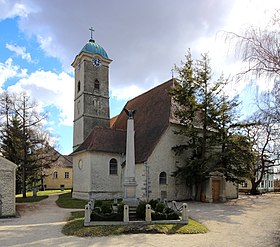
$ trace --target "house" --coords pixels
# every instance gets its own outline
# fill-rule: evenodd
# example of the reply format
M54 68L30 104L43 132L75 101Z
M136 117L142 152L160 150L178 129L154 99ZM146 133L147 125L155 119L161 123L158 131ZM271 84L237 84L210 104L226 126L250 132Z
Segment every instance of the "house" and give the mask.
M91 198L100 199L110 199L123 196L123 190L126 144L127 115L123 109L118 116L111 119L109 115L109 67L111 62L105 50L92 39L90 39L75 58L72 65L75 69L74 125L73 146L73 197L87 200ZM144 200L153 199L184 200L193 197L191 189L186 186L185 182L172 176L173 172L184 163L184 157L175 155L171 148L183 142L185 137L173 133L182 128L173 115L173 102L168 93L173 85L175 80L171 79L133 99L127 102L124 108L130 110L137 109L134 117L135 137L135 179L137 184L136 193L138 198ZM237 197L237 190L235 185L226 182L222 175L215 173L205 185L205 201L223 201L227 198ZM215 189L211 188L215 183Z
M12 162L2 157L0 157L0 217L2 217L15 216L16 212L15 203L15 185L16 177L15 172L17 165Z
M261 193L270 192L274 191L275 189L274 180L274 167L269 167L266 172L265 172L261 181L257 188ZM239 187L239 191L242 192L248 192L251 190L252 186L252 184L250 180L246 180L245 182L241 183L241 185ZM260 174L258 172L257 174L257 178L259 178Z
M57 160L50 164L48 168L44 168L43 171L43 178L42 185L43 183L43 188L48 190L63 189L61 190L68 189L72 189L72 182L73 178L72 167L72 157L67 155L63 155L59 154L59 156Z

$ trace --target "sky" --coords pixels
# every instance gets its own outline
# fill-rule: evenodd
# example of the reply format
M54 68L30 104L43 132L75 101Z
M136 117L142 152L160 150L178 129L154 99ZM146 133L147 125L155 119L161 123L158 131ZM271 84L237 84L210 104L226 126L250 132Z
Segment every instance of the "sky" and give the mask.
M49 112L47 127L57 141L57 149L63 154L69 154L72 150L72 146L74 86L74 73L71 63L90 38L89 28L93 27L95 31L93 35L96 42L104 48L113 61L110 66L110 117L117 115L122 109L126 101L170 79L174 65L180 66L189 48L194 58L198 58L203 53L209 53L211 60L211 66L215 75L219 76L223 73L226 77L231 76L240 71L240 63L234 54L233 46L225 38L225 31L230 32L241 33L250 25L262 27L280 4L278 0L151 0L134 1L130 0L109 0L105 1L91 0L58 0L54 1L44 0L0 0L0 91L7 90L14 92L20 92L25 91L38 102L43 110ZM250 112L252 105L248 99L254 96L250 84L250 80L232 84L227 90L228 95L240 94L245 100L243 113ZM269 84L259 81L259 90L266 90Z

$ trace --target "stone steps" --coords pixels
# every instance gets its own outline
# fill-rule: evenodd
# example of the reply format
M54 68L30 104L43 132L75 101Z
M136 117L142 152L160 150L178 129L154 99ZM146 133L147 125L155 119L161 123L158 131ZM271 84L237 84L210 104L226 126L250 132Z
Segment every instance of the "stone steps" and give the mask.
M136 212L137 206L129 206L129 220L131 221L135 221L139 220L137 217Z

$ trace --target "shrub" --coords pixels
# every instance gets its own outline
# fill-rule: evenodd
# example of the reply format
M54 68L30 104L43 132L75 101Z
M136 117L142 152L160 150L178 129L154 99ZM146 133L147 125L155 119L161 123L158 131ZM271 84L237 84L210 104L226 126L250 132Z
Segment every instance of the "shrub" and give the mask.
M99 207L95 207L93 210L93 212L100 214L101 212L101 208Z
M149 203L153 209L152 204L157 206L154 207L155 212L152 212L152 220L174 220L179 219L179 214L177 213L172 209L168 207L167 207L162 203L156 200L150 200ZM141 201L138 206L136 210L136 214L139 219L145 219L146 206L148 203L144 201Z
M166 220L167 219L167 215L163 213L157 212L153 213L152 214L152 220Z
M162 203L158 202L156 205L156 210L155 211L160 213L164 213L163 212L165 208L165 205Z
M103 203L101 200L96 200L94 204L94 207L101 207Z
M122 221L123 219L123 215L118 213L113 213L105 215L103 214L99 214L93 211L91 215L91 221Z
M112 213L112 208L110 204L102 204L101 206L101 210L102 214L108 214Z
M141 201L137 207L136 212L137 217L141 219L145 219L146 206L147 202Z
M179 219L179 217L178 213L177 213L173 211L172 213L166 214L167 218L167 220L175 220Z
M117 213L124 215L123 214L124 208L124 204L122 203L118 205L118 209Z
M169 214L176 212L171 208L167 207L166 207L164 209L164 213Z
M156 206L159 202L159 200L153 200L153 199L149 201L149 205L150 204L152 209L155 210L156 210Z

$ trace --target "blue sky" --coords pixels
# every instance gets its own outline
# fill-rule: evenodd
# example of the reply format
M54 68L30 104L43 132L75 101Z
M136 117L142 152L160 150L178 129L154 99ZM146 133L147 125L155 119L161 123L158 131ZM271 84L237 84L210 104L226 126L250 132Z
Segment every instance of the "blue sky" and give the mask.
M110 66L110 111L111 117L117 115L123 107L126 101L171 78L171 70L175 64L179 65L189 47L196 58L202 53L208 52L212 60L212 67L217 75L224 73L227 77L240 70L240 63L236 59L230 47L220 35L222 30L230 31L238 33L251 24L261 26L279 3L275 0L268 1L256 0L233 1L213 0L205 1L161 0L134 2L128 0L112 1L85 0L81 2L72 0L49 1L45 0L0 0L0 84L1 90L7 89L17 92L25 90L41 105L42 109L50 113L47 126L52 135L56 137L59 151L64 154L69 154L72 150L73 99L74 95L74 81L71 63L90 37L89 27L94 26L94 38L107 52L109 56L113 61ZM253 90L247 80L230 86L227 93L233 95L237 93L241 94L244 100L243 113L251 112ZM260 90L267 90L267 85L259 82Z

